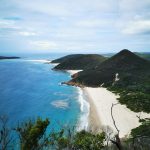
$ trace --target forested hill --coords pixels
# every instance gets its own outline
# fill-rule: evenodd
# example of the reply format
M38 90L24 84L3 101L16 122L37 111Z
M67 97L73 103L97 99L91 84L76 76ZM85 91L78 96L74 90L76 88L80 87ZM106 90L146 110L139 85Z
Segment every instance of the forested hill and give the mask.
M83 70L94 67L100 64L107 59L103 56L96 54L73 54L75 55L70 55L57 59L52 61L51 63L61 63L53 68L55 69L60 70Z
M68 82L64 82L69 85L81 86L98 87L102 86L106 87L110 90L112 91L120 94L120 98L119 100L122 104L126 104L128 108L129 108L134 111L138 112L142 111L146 112L150 112L150 62L125 49L121 51L115 55L101 63L101 64L97 65L94 67L86 69L74 75L73 74L73 79Z
M69 59L73 58L77 58L83 55L81 54L70 54L72 55L68 55L57 59L51 61L51 63L61 63Z
M114 82L116 74L118 73L118 77L121 79L118 81L118 85L121 81L122 82L125 84L128 84L124 82L129 82L126 80L130 80L130 82L134 82L138 81L138 82L144 78L149 76L150 74L150 62L136 55L128 50L123 50L121 51L112 57L108 59L94 68L86 70L83 71L77 74L73 80L72 78L72 82L79 83L81 83L86 86L99 86L104 83L104 85L112 85L113 81Z

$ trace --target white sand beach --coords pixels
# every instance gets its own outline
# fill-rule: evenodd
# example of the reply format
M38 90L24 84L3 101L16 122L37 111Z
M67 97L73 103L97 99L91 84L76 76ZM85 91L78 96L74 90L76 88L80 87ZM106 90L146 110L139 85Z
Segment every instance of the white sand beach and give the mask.
M89 127L92 131L94 128L95 132L97 130L105 129L104 130L112 129L113 133L117 133L117 131L113 123L113 121L111 115L111 108L112 104L118 104L113 107L113 116L115 120L116 125L120 132L119 134L121 138L125 137L129 135L131 130L132 129L139 126L140 125L139 120L137 116L140 116L141 120L143 118L150 118L150 114L145 113L141 112L140 113L136 113L127 108L125 105L121 105L117 99L119 96L109 91L105 88L101 87L97 88L86 87L82 88L82 89L87 98L87 102L88 101L90 105L89 123ZM72 75L83 70L67 70L67 72L68 72Z
M96 122L96 128L97 126L97 122L99 122L99 128L108 126L114 130L114 132L116 132L111 115L111 108L112 104L114 104L118 103L117 97L119 97L113 93L109 91L105 88L99 87L101 88L96 88L86 87L83 89L85 93L86 94L88 95L88 99L90 103L90 108L92 112L94 112L93 111L97 113L96 115L90 115L95 118L92 118L93 122L95 120ZM140 116L140 118L146 118L150 117L150 114L144 113L136 113L128 109L125 105L118 104L113 107L113 115L117 126L120 131L120 137L123 137L128 136L131 130L132 129L140 125L139 121L137 116ZM93 124L95 123L91 123Z

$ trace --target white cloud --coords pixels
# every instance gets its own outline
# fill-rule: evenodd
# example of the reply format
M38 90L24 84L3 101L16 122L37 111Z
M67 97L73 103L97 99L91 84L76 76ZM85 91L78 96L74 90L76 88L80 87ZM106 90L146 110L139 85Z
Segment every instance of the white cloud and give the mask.
M57 45L55 42L51 41L30 41L30 44L33 48L43 50L49 50L54 49L58 46Z
M17 26L15 22L16 21L10 20L5 20L1 19L0 22L0 28L7 28L18 29L21 28Z
M139 14L143 13L139 11L143 10L143 12L148 11L150 6L150 1L148 0L119 0L119 6L120 10L122 13L126 13L131 15L132 12L134 14L141 13Z
M26 37L31 36L35 36L40 35L38 33L34 32L22 31L20 31L19 34L23 36L28 36Z
M120 15L117 21L116 26L116 27L120 28L120 32L124 34L125 36L129 34L130 36L132 33L132 36L138 34L138 35L143 34L150 34L150 19L149 21L150 15L150 11L149 13L150 7L150 0L120 0L119 3L119 13Z
M19 41L21 41L22 48L29 45L29 49L37 49L41 50L46 49L53 49L58 51L70 49L76 51L84 49L92 50L107 49L117 49L124 46L128 45L132 45L134 38L134 45L136 45L142 41L147 41L149 42L147 37L141 36L141 34L149 33L150 4L150 0L83 0L27 0L23 1L19 0L0 0L0 16L4 20L0 19L0 30L1 40L4 36L11 38L16 46L14 49L20 49L18 46ZM19 16L20 19L15 20L15 16ZM145 43L145 47L149 47ZM5 43L9 43L7 40Z
M143 34L150 33L150 20L136 20L138 21L133 21L129 23L128 24L126 27L125 26L122 32L126 34Z
M107 25L109 21L108 20L104 20L100 19L102 20L98 19L88 19L86 20L82 20L77 22L76 25L76 26L81 27L89 27L93 28L98 27L103 27Z
M30 11L44 13L50 15L58 16L61 17L74 16L78 16L84 13L93 12L112 12L116 11L117 4L116 6L116 4L117 0L109 0L105 1L99 0L78 0L73 1L73 0L52 0L28 0L24 1L14 0L16 3L17 6L18 4L21 8L26 9L27 9Z

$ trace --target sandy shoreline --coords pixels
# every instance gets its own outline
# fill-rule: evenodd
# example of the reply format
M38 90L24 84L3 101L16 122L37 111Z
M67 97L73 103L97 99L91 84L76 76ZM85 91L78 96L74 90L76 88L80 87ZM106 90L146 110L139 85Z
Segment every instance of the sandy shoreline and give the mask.
M90 106L89 121L89 125L88 129L94 131L99 131L103 130L115 133L117 133L116 129L114 126L113 121L111 115L111 108L112 104L118 104L113 107L113 116L115 120L117 126L120 131L120 138L125 137L129 135L131 130L132 129L139 126L140 125L139 120L137 116L140 116L141 120L143 118L150 118L150 114L145 113L141 112L142 113L136 113L127 108L125 105L121 105L118 101L117 99L119 96L109 91L105 88L99 87L100 88L83 87L85 88L81 88L81 89L86 97L86 100L89 102ZM72 75L82 70L67 70L71 75Z
M88 119L89 121L88 126L88 130L94 132L101 131L101 121L98 115L98 114L95 104L94 104L92 99L87 91L83 88L80 90L82 90L86 98L86 99L89 103L90 107Z
M99 123L99 129L102 128L106 130L108 126L112 129L115 134L116 130L113 123L111 115L111 108L112 104L114 104L118 103L117 97L119 96L117 95L116 95L105 88L94 88L86 87L84 88L85 94L88 94L88 100L90 104L90 117L89 121L93 123L89 124L94 127L91 128L97 128L98 124L96 123ZM128 136L131 130L132 129L140 125L139 120L137 116L141 115L139 116L142 118L150 117L150 114L144 113L136 113L128 109L125 105L117 104L117 105L113 107L113 115L117 126L120 131L120 137L123 137ZM94 114L97 113L96 115Z

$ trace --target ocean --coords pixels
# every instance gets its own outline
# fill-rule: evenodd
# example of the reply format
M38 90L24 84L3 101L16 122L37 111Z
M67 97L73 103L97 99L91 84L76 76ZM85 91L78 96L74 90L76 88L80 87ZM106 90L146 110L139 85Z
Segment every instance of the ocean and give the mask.
M88 124L88 120L89 106L81 89L74 87L65 85L61 85L61 82L71 80L70 74L66 72L55 71L51 69L55 66L51 64L44 63L44 60L51 60L66 55L64 54L43 54L35 55L22 55L21 59L9 60L1 60L0 63L0 115L4 115L8 117L10 127L14 127L19 123L23 122L29 119L36 119L38 116L44 119L47 118L50 120L50 127L57 130L67 125L71 126L75 126L79 129L87 128Z

